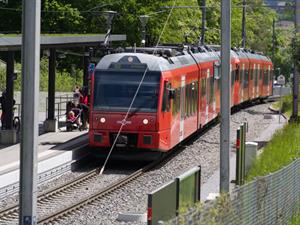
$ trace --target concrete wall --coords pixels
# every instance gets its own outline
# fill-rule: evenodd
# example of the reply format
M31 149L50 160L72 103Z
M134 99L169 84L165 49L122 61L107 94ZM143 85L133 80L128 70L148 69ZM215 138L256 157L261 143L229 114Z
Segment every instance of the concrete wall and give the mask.
M40 92L39 99L39 111L41 112L45 112L46 110L46 101L48 94L48 92ZM17 104L20 104L21 100L21 93L19 92L15 92L14 95L14 99L15 99ZM68 96L72 96L72 92L56 92L56 97L70 95Z
M290 95L292 92L291 87L287 86L286 87L282 87L282 96ZM273 89L273 95L275 96L279 96L280 94L280 87L278 86L274 86Z

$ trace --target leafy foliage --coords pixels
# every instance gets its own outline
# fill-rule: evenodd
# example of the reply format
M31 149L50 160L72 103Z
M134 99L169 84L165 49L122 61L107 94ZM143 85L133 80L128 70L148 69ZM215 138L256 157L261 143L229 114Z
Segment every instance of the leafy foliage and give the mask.
M82 84L82 80L83 74L82 70L77 69L76 71L76 68L72 77L70 73L66 72L68 71L63 71L56 73L56 91L68 92L72 91L75 85L79 85L80 87ZM45 56L41 59L40 70L40 91L47 91L48 89L48 60ZM3 91L5 89L6 81L6 71L5 67L0 67L0 91ZM14 89L19 91L20 89L21 91L21 77L19 73L17 77L17 78L14 82ZM21 64L17 63L15 65L15 70L17 71L21 71Z
M198 43L200 34L201 20L202 14L201 9L197 7L203 1L199 0L176 0L176 6L193 6L190 8L175 8L172 13L164 31L162 31L174 0L72 0L44 0L42 3L42 21L41 28L43 33L105 33L107 29L106 23L103 12L109 10L117 11L118 13L113 22L113 33L126 34L127 36L126 46L140 45L141 41L141 23L138 16L145 15L151 15L146 28L147 35L146 39L149 46L155 45L161 34L161 43L182 43L186 41L190 43ZM272 9L265 7L263 0L247 0L246 14L247 48L262 52L270 56L272 55L272 21L278 17ZM281 68L282 74L289 75L291 71L291 65L292 49L296 49L296 54L299 59L300 38L296 39L294 48L292 45L292 33L291 29L277 29L275 42L276 46L273 60L276 66ZM220 44L220 11L221 7L220 0L206 0L207 9L206 24L206 34L205 38L206 44ZM21 31L22 1L9 1L8 5L4 5L0 15L1 21L5 21L0 24L1 32L18 33ZM241 46L242 0L232 0L232 46ZM82 64L79 58L73 57L61 62L58 67L60 71L70 73L71 64ZM285 17L292 17L291 11L287 10Z

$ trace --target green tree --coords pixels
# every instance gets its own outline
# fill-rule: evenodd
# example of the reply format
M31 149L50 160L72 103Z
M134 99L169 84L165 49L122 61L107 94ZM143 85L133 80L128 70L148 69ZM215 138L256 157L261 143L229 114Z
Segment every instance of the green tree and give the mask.
M45 0L43 1L42 22L42 26L41 28L43 33L66 33L79 32L82 24L82 16L77 8L73 8L71 4L64 4L63 1L53 0Z

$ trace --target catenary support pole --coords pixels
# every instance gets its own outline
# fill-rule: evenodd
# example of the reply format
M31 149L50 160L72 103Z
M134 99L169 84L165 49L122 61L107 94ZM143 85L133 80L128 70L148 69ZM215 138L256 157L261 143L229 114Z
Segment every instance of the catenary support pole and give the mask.
M246 46L246 0L243 0L243 4L242 19L242 48L245 48Z
M13 110L14 88L14 52L10 51L11 52L7 52L6 63L7 64L6 71L6 98L5 102L6 106L5 125L5 129L7 130L11 130L13 127Z
M54 120L55 118L55 87L56 69L56 49L52 48L54 49L50 49L49 64L48 84L48 120Z
M206 25L206 0L202 0L202 26L201 41L201 45L204 45L205 41L205 37Z
M39 80L40 40L40 24L41 4L40 0L29 1L27 0L23 0L22 31L22 118L21 129L22 135L21 142L20 157L21 161L20 168L20 209L19 224L24 225L33 225L37 224L36 210L37 206L37 153L38 121Z
M274 64L275 54L275 41L276 37L275 30L275 19L273 19L272 30L272 60Z
M83 82L83 86L86 87L88 86L89 74L89 69L88 69L90 62L90 55L89 48L87 47L85 48L84 59L84 67L83 72L84 70Z
M231 38L231 0L222 0L221 5L221 74L221 120L220 143L220 192L229 192L229 158L230 136L230 60Z
M299 95L298 97L299 91L299 74L298 67L297 63L298 59L297 60L295 56L294 61L294 67L293 86L293 102L292 115L292 119L297 119L298 117L298 105ZM300 31L300 0L295 0L295 27L296 37L297 39L297 35Z

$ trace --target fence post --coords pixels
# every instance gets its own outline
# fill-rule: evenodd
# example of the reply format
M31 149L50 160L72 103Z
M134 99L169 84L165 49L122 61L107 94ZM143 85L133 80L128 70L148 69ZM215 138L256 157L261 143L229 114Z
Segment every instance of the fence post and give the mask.
M246 169L246 162L245 164L246 160L246 136L247 128L247 124L248 123L244 122L243 127L243 184L245 183Z
M244 163L245 165L244 160L245 156L244 145L244 134L245 128L244 130L244 125L241 125L240 128L241 133L240 136L240 144L241 160L241 185L245 184L244 183Z
M240 150L241 142L240 144L241 139L240 141L241 132L240 128L238 129L237 130L236 147L236 182L235 180L236 185L240 185L241 181L241 170L240 172L241 168L241 154Z

